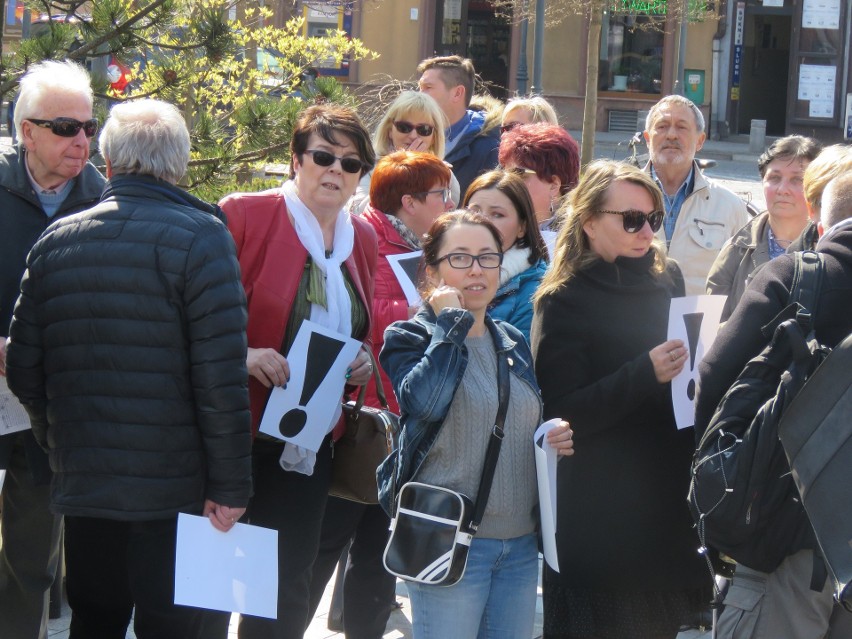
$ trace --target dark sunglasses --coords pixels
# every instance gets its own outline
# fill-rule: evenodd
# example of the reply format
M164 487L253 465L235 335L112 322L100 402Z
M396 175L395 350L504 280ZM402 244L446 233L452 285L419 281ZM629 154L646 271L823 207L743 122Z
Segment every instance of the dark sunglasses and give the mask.
M501 133L505 133L512 130L518 126L522 124L519 120L518 121L512 122L502 125L500 128Z
M64 117L59 117L52 120L25 118L30 122L35 125L42 128L49 128L53 134L61 137L70 138L75 137L82 128L87 138L92 138L97 134L98 128L98 123L97 119L92 119L82 122L72 118Z
M315 165L323 167L328 167L334 164L335 160L339 160L341 167L345 172L354 174L362 171L364 166L360 159L348 157L338 157L326 151L320 150L306 150L305 153L311 156Z
M404 135L408 134L414 129L418 135L422 137L429 137L434 131L434 126L427 124L418 124L416 125L406 121L394 121L393 126L399 133Z
M474 255L466 253L450 253L438 259L436 264L446 260L452 269L467 269L472 267L475 260L482 269L495 269L501 266L503 259L503 253L485 253L478 255Z
M527 175L537 175L535 170L523 167L513 167L511 168L505 168L504 171L514 174L522 178Z
M654 211L647 214L641 211L632 209L624 211L603 210L597 211L601 213L618 215L622 216L623 228L628 233L637 233L643 228L646 222L649 224L652 231L657 232L661 227L664 215L664 211Z

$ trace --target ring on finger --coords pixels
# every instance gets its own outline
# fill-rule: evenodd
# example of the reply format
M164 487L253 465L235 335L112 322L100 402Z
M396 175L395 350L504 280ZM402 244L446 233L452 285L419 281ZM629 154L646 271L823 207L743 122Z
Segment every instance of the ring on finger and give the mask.
M669 354L671 361L674 362L677 360L677 356L675 355L674 351L670 351Z

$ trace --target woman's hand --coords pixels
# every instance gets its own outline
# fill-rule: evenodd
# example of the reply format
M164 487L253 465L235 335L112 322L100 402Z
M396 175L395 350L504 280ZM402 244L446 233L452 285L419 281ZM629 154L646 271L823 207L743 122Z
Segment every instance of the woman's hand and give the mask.
M396 150L405 150L415 152L426 152L429 150L429 146L426 142L425 139L418 136L412 141L408 145L404 145Z
M556 450L558 456L569 456L574 454L573 433L568 422L563 420L559 424L547 432L547 443Z
M246 508L233 508L218 504L209 499L205 501L203 509L203 516L208 517L215 528L223 532L228 532L242 516L245 512Z
M674 340L669 340L657 346L649 352L657 381L662 384L669 382L681 372L688 356L688 352L682 340L676 339Z
M443 308L464 308L464 302L462 293L456 288L445 285L442 278L437 288L435 288L427 301L437 316Z
M257 379L267 388L274 386L285 387L290 377L289 365L285 357L273 348L248 348L247 357L247 366L249 374Z
M348 366L346 377L348 384L357 386L361 386L368 383L373 374L373 366L368 354L364 349L367 347L362 347L354 361Z

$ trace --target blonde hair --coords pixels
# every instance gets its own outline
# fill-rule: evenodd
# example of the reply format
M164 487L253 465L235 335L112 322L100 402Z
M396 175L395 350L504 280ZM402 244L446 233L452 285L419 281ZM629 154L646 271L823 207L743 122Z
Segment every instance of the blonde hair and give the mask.
M589 221L600 216L610 188L619 182L628 182L644 188L652 199L655 210L663 210L662 194L650 175L632 166L612 160L598 160L588 165L578 184L569 194L565 210L559 213L564 221L556 240L551 267L546 273L534 297L536 305L546 296L556 293L581 271L587 268L601 258L591 247L583 226ZM666 270L666 251L656 238L650 248L655 257L651 272L658 275Z
M504 107L502 114L501 123L505 121L508 115L514 111L524 109L530 112L531 118L531 123L546 123L558 125L558 118L554 108L546 99L540 96L531 96L529 97L521 97L511 98Z
M393 122L413 112L418 111L425 113L429 118L434 128L431 144L428 151L443 160L445 152L445 130L449 125L447 117L436 101L428 94L417 91L404 91L392 102L387 111L380 121L375 132L373 142L377 155L384 156L396 150L391 145L390 135Z
M820 211L823 192L830 181L840 175L852 170L852 147L840 144L824 147L820 154L810 162L805 171L803 178L803 187L805 198L811 210L815 215Z

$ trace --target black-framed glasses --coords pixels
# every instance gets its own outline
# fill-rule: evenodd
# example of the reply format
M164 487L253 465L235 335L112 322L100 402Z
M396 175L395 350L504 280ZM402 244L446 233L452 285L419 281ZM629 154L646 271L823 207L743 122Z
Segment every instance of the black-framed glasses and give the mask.
M393 126L400 134L407 135L413 130L421 137L427 137L433 134L434 130L434 126L427 124L415 124L405 121L394 121Z
M495 269L501 266L503 259L503 253L483 253L478 255L474 255L466 253L450 253L437 260L437 264L446 260L450 267L457 269L466 269L472 267L475 260L482 269Z
M71 138L76 136L82 128L87 138L92 138L97 134L98 128L98 120L94 118L83 122L72 118L64 117L58 117L52 120L25 118L25 119L38 127L50 129L53 134L60 137Z
M664 216L664 212L659 210L648 213L633 209L629 209L624 211L604 210L597 211L601 213L618 215L622 216L623 229L628 233L637 233L642 229L647 221L653 232L657 232L661 227Z
M363 162L358 159L350 157L338 157L329 152L321 150L310 149L305 151L306 154L310 155L317 166L328 167L334 164L335 160L340 161L341 168L346 172L354 174L362 171L364 166Z
M508 123L504 124L500 127L501 134L510 131L519 126L523 124L522 122L518 121Z
M503 169L507 172L512 173L522 178L528 175L537 175L537 172L535 170L523 167L513 167Z
M448 188L441 188L443 189L438 189L420 192L417 192L410 194L415 196L418 195L427 195L436 193L440 193L442 201L445 205L449 201L451 194L451 190Z

